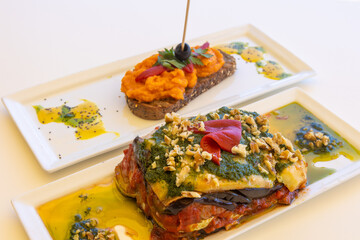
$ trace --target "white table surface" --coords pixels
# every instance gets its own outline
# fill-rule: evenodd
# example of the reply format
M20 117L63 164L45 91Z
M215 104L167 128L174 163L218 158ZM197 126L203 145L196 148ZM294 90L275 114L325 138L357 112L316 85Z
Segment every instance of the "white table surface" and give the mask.
M123 1L119 0L63 0L59 1L39 0L0 0L0 98L23 89L64 76L161 47L181 42L186 0ZM190 39L221 30L249 23L254 25L295 54L316 70L318 75L297 85L309 93L316 99L360 131L360 124L360 0L318 1L261 0L235 1L226 0L220 1L192 0L189 19L187 38ZM359 228L360 204L360 175L345 183L270 221L247 232L236 239L302 239L360 239ZM10 203L11 199L25 192L80 170L116 155L120 152L114 151L51 174L43 171L3 105L0 104L0 182L1 189L0 206L0 239L28 239L26 234Z

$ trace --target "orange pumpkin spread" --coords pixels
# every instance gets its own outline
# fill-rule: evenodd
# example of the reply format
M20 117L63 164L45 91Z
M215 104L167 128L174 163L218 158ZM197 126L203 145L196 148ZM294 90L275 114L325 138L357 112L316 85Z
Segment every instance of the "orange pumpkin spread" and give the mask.
M197 70L197 77L206 77L216 72L223 66L225 62L222 55L219 50L212 48L211 48L205 53L213 55L211 58L207 58L200 56L200 59L204 65L202 66L195 65L195 69Z
M222 54L216 49L209 48L205 54L211 54L212 56L208 58L201 56L197 56L202 62L204 66L195 65L191 73L178 68L173 68L173 70L168 69L160 74L147 77L145 81L136 81L137 77L146 70L152 68L157 61L160 54L155 54L139 63L131 70L127 71L122 80L121 91L125 93L128 98L136 99L141 102L151 102L155 100L159 100L168 98L172 98L177 100L184 99L184 95L186 88L191 88L195 86L198 77L206 77L218 71L223 66L224 62Z

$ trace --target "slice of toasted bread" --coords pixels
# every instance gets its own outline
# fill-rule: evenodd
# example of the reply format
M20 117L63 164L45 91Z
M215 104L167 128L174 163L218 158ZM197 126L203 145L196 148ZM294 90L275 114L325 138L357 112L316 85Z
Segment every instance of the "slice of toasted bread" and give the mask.
M220 70L214 73L207 77L199 78L198 77L196 85L192 88L187 88L185 92L183 100L178 100L170 98L167 99L157 100L150 102L139 102L138 100L129 98L126 95L126 100L130 110L135 115L141 118L151 120L156 120L164 118L165 114L171 112L175 112L186 105L190 101L195 98L202 93L219 83L226 78L234 73L236 68L236 63L235 58L230 55L219 50L223 55L225 63Z

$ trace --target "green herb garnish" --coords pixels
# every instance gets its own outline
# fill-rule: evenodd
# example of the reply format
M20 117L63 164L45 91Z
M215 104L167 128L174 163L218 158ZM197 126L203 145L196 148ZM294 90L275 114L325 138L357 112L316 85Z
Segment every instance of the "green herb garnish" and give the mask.
M166 49L163 51L159 51L159 55L157 61L154 65L155 66L161 65L167 68L168 69L172 70L175 68L181 69L185 67L187 65L191 63L195 65L202 66L204 65L200 59L197 57L201 56L207 58L209 58L213 56L212 54L207 54L205 53L209 50L200 48L196 49L193 49L194 52L192 52L190 57L186 60L182 61L175 57L175 51L173 48L169 49L164 48Z

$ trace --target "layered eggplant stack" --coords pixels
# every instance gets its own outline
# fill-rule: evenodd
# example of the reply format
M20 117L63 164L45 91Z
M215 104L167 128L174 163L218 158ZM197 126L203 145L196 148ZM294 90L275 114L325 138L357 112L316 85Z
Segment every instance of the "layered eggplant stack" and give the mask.
M248 217L278 204L290 204L297 195L300 189L304 188L306 184L307 165L302 154L299 150L295 150L291 142L279 133L270 133L267 118L254 112L250 112L224 107L205 116L201 115L187 119L181 118L174 113L165 115L165 124L156 130L146 138L137 137L125 152L124 158L115 169L116 177L119 190L125 195L136 199L138 206L142 209L146 216L153 220L154 226L151 235L152 239L198 239L224 228L227 230L240 223Z

